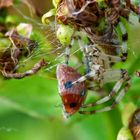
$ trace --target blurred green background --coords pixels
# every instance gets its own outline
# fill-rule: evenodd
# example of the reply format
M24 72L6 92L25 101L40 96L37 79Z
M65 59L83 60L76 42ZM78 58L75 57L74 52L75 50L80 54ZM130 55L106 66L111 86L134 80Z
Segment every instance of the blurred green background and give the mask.
M140 25L134 17L132 17L133 24L126 24L129 36L128 44L129 52L128 60L124 63L120 63L115 65L116 68L124 68L128 70L130 74L132 79L132 83L131 87L121 103L113 110L108 112L103 113L94 115L82 115L76 114L67 120L63 118L62 112L62 108L60 106L61 103L57 88L57 81L55 77L55 68L50 72L43 70L36 74L36 75L19 80L6 80L1 77L0 84L0 140L116 140L118 132L122 126L122 122L121 118L126 105L131 102L132 103L139 107L140 103L140 78L138 78L134 75L134 71L140 69ZM51 0L49 2L48 0L40 2L39 0L34 0L33 2L37 7L40 11L42 15L43 14L52 8ZM29 10L22 8L26 5L18 4L17 8L24 13L23 14L28 16ZM8 14L14 16L19 20L17 16L19 14L15 9L11 7ZM41 38L42 41L41 30L38 34L39 28L34 25L35 31L38 35L37 39ZM31 20L26 19L21 16L20 18L20 22L24 22L31 23ZM111 90L112 85L107 86L107 91ZM42 21L39 17L36 22ZM95 97L90 96L90 101Z

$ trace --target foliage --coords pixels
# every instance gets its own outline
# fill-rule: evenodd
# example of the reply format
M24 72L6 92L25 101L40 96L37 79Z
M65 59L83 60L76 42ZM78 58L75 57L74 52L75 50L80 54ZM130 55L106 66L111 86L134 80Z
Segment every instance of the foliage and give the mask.
M127 69L132 79L131 87L129 91L120 104L112 111L95 115L90 115L85 116L77 114L73 116L67 120L64 119L61 113L61 105L60 98L58 94L57 85L57 81L55 77L55 69L43 69L38 73L36 75L19 80L7 80L1 77L0 82L0 139L3 140L56 140L93 140L116 140L119 130L123 127L123 123L126 117L122 117L125 107L130 103L134 104L134 106L139 107L140 105L140 99L139 92L140 88L139 83L140 83L140 79L134 75L135 70L140 69L140 49L139 45L140 43L139 39L140 33L140 24L135 21L137 21L136 17L132 16L132 24L124 23L126 24L129 36L128 44L129 50L129 54L127 62L123 63L119 63L114 66L116 68L123 68ZM34 17L28 19L22 16L13 8L12 10L10 9L0 12L0 23L4 23L9 29L16 25L20 22L24 22L31 23L34 29L32 35L32 39L36 39L36 41L40 42L38 48L39 49L43 48L43 50L37 57L33 57L29 63L25 63L28 67L38 60L42 56L41 53L45 54L46 51L53 52L54 45L49 42L52 38L46 39L46 33L39 30L45 25L38 26L38 18L40 22L42 18ZM54 60L56 56L56 52L54 53L49 53L43 56L47 62ZM0 39L0 48L7 47L8 42L4 39ZM21 5L16 5L24 14L29 13L27 8L25 11L23 4L19 4ZM87 101L99 98L98 94L91 93ZM56 63L52 62L48 64L48 68L55 64L63 59L64 58L60 58ZM112 85L106 85L106 90L110 92ZM36 0L37 4L40 2ZM51 2L46 0L49 4ZM51 9L49 6L47 10ZM51 26L48 25L50 29ZM20 70L24 69L24 67Z

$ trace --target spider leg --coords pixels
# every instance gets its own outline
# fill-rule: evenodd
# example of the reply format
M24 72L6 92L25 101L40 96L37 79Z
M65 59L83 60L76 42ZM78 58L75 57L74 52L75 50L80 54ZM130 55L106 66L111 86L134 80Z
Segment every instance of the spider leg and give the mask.
M121 21L118 23L118 24L121 30L122 36L122 46L121 44L122 52L122 58L124 62L127 58L127 46L128 34L124 25Z
M86 73L89 73L90 71L90 67L89 65L88 54L86 53L86 49L90 46L88 46L82 43L80 37L78 40L78 43L82 52L83 52L84 59L84 63L86 67Z
M102 104L112 99L112 98L120 89L123 83L125 82L127 83L123 86L125 86L119 93L112 104L109 106L105 107L102 109L90 111L79 111L80 114L94 114L99 112L103 112L111 110L116 106L116 104L120 102L120 101L123 97L127 91L130 86L130 79L126 71L124 69L122 73L122 78L117 82L112 90L109 95L101 99L94 103L92 103L85 105L82 106L83 108L90 107L97 105Z
M78 79L72 82L72 85L74 85L82 82L90 78L95 78L95 80L98 76L98 74L100 70L100 65L93 65L93 69L89 72L83 76L82 76Z
M114 62L118 62L122 61L122 58L118 56L108 55L103 53L99 53L99 57L104 60L107 61Z
M104 65L106 69L110 69L110 68L114 63L124 61L122 57L111 55L100 52L97 53L93 55L97 57L98 57L102 60L104 61ZM97 46L97 48L98 48L98 47Z
M65 64L68 65L70 56L70 51L72 46L71 45L70 43L66 48L65 51Z
M125 94L125 92L126 92L123 88L119 93L115 100L114 101L110 106L107 106L103 108L98 110L86 111L79 111L80 114L92 114L104 112L112 110L121 100Z
M139 18L139 23L140 21L140 6L136 6L132 4L131 5L131 0L126 0L126 6L130 8L133 12L137 14Z
M65 64L68 65L70 57L70 52L74 42L76 38L75 39L74 33L71 38L71 42L70 43L65 49Z

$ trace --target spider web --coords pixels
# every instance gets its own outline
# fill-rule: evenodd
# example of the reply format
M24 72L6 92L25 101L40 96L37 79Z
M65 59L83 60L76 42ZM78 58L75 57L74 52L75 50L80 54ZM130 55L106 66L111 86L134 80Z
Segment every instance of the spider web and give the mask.
M17 6L13 5L13 9L18 13L22 20L23 17L24 21L23 22L31 23L33 27L33 33L35 29L35 34L37 34L42 35L41 36L40 38L38 35L36 36L38 37L34 39L34 36L33 39L33 40L37 39L36 40L38 43L38 48L36 48L34 52L26 58L24 60L20 61L20 64L21 66L26 63L26 64L31 60L37 59L41 59L43 58L47 61L47 65L44 71L50 72L54 72L58 64L66 62L65 61L65 47L67 46L62 46L59 41L56 37L56 30L57 26L55 21L52 21L50 24L46 25L42 24L41 22L36 19L34 19L30 17L25 15ZM81 49L77 48L72 52L71 51L70 57L74 56L74 55Z
M22 61L21 61L19 65L22 65L23 63L27 63L26 64L31 60L45 58L45 61L46 59L48 65L47 66L44 70L45 72L49 72L54 73L55 70L58 64L63 63L65 63L65 50L66 46L62 46L59 41L56 37L56 30L58 27L54 19L50 24L46 25L42 24L40 21L35 18L32 18L23 13L19 8L14 5L13 8L25 21L25 22L30 23L33 25L33 31L35 28L36 32L42 36L40 38L36 40L38 42L38 46L39 46L32 54ZM128 41L132 43L128 43L128 50L135 59L137 59L139 54L137 53L136 49L134 49L131 47L129 46L138 46L139 42L139 41L137 38L135 42L130 41ZM70 61L75 61L76 55L80 51L80 47L76 47L71 51L70 56L70 58L73 57L75 58ZM136 24L135 22L137 19L133 16L131 17L133 17L131 21L133 22L129 25L132 26L134 25L132 24ZM130 44L132 45L129 45Z
M27 16L17 7L13 6L15 11L19 12L18 13L24 20L23 22L31 23L33 26L33 30L35 29L38 34L42 36L39 38L32 38L35 39L38 43L38 48L29 56L20 62L19 66L21 66L25 64L30 65L30 61L34 60L36 61L44 57L48 64L44 70L43 68L43 72L46 74L51 73L54 75L51 77L54 77L55 71L58 64L66 62L65 61L65 47L67 46L63 46L61 45L56 37L56 30L57 26L54 20L49 25L45 25L38 21L37 19L31 18ZM138 57L137 50L133 50L133 48L129 47L130 46L138 46L138 45L140 41L138 39L130 45L128 47L128 49L132 54L135 57L133 58L137 58ZM73 50L72 49L71 56L69 57L74 57L75 59L76 54L80 52L80 47L79 49L78 47ZM60 105L56 105L56 107L60 107ZM73 60L75 60L74 58Z

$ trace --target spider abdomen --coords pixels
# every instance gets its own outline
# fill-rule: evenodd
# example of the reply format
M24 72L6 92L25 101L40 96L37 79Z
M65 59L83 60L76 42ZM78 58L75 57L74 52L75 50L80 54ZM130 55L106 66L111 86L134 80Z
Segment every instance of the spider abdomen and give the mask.
M85 93L86 87L85 82L77 83L79 84L73 85L72 82L73 82L82 76L74 69L73 68L63 64L59 64L57 67L57 76L59 87L58 85L59 91L59 93L61 97L63 104L64 108L64 112L68 115L71 115L78 111L84 101L86 96L86 91Z

